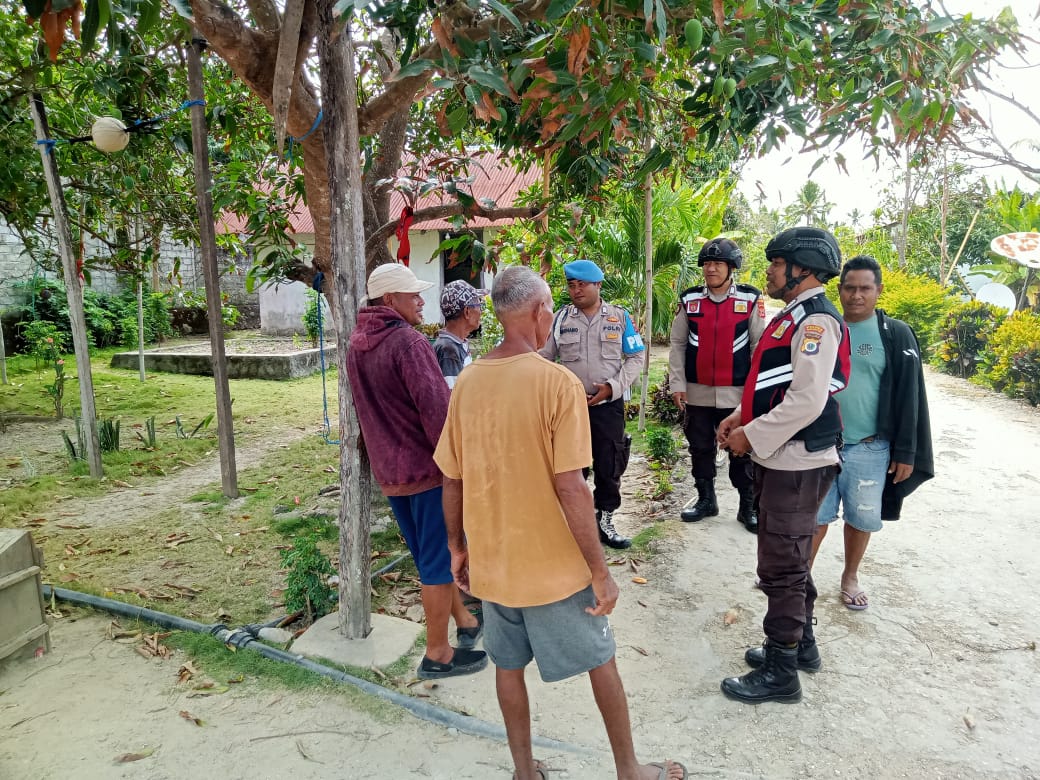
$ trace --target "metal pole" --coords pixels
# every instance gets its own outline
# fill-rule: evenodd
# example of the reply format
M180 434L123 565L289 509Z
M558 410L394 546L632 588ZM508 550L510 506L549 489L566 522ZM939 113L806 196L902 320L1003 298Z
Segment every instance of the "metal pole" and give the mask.
M144 331L143 294L143 281L138 278L137 285L137 320L138 324L139 374L139 379L143 384L146 380L144 348L145 344Z
M75 259L67 209L52 146L41 142L39 146L47 187L50 197L67 295L70 322L80 395L80 412L85 433L85 457L91 477L101 478L103 474L93 388L88 339L83 306L83 290L80 272ZM38 141L50 139L43 97L36 91L30 95L30 108Z
M211 356L216 395L217 427L223 494L230 498L238 497L233 421L224 345L222 313L212 197L210 190L210 176L201 55L207 43L193 29L193 37L187 49L189 96L192 101L204 101L191 106L192 138L197 205L211 347Z

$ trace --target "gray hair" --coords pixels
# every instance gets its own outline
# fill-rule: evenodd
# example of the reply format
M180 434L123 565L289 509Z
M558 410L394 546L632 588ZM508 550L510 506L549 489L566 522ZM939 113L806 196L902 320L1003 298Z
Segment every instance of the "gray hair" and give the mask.
M491 294L492 304L497 315L510 313L533 303L549 289L547 283L538 274L528 267L522 266L509 266L496 276Z

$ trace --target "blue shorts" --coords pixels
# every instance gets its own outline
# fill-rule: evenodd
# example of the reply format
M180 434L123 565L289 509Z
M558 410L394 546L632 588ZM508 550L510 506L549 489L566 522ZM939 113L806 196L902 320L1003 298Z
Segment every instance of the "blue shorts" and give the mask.
M606 616L591 616L584 609L596 605L592 586L588 587L562 600L545 605L519 608L507 607L487 601L483 601L484 631L484 647L492 661L499 668L509 670L524 669L534 658L543 682L555 682L595 669L611 660L616 652L615 642Z
M437 487L411 496L393 496L387 497L401 532L417 566L421 583L425 585L441 585L453 583L442 502L442 487Z
M881 515L882 499L890 457L890 445L888 441L876 439L872 441L845 445L841 453L842 457L841 470L820 506L817 518L818 525L826 525L838 519L839 502L843 508L843 521L857 530L870 533L880 531L882 527Z

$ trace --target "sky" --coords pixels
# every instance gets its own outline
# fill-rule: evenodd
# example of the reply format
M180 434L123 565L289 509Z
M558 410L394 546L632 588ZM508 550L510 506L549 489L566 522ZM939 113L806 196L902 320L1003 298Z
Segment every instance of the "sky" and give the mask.
M879 197L898 171L898 162L883 159L879 170L872 160L865 160L862 144L850 142L838 149L846 158L847 176L832 162L826 162L812 173L812 178L824 189L827 199L835 206L830 215L830 220L845 221L854 209L867 217L879 204ZM783 208L792 202L797 191L808 178L818 153L797 153L800 144L796 143L749 162L743 170L739 189L752 204L762 190L769 208ZM992 71L991 86L1004 94L1011 94L1040 114L1040 107L1035 100L1035 84L1040 78L1040 43L1026 41L1025 60L1014 54L1004 54L997 61L1001 64ZM1006 146L1030 138L1040 144L1040 126L1006 104L981 93L971 93L971 102ZM960 14L970 12L977 17L995 16L1003 7L1010 6L1019 22L1020 30L1035 41L1040 41L1040 26L1038 0L948 0L945 5L951 13ZM1019 185L1031 193L1038 188L1011 168L990 168L982 174L995 184Z

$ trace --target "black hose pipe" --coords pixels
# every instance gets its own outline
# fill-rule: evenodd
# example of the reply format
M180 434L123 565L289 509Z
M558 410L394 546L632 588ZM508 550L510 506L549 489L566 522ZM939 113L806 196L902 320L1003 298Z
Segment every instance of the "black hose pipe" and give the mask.
M269 659L294 665L325 677L344 683L403 708L422 720L455 729L460 732L501 742L507 742L504 728L474 717L457 713L356 677L340 670L314 662L300 655L284 651L257 641L250 631L242 629L230 629L224 624L207 625L176 616L85 593L42 585L44 599L55 598L151 623L165 628L211 635L221 640L225 645L240 649L248 648ZM580 754L595 755L597 751L548 738L534 737L533 744L544 749Z

